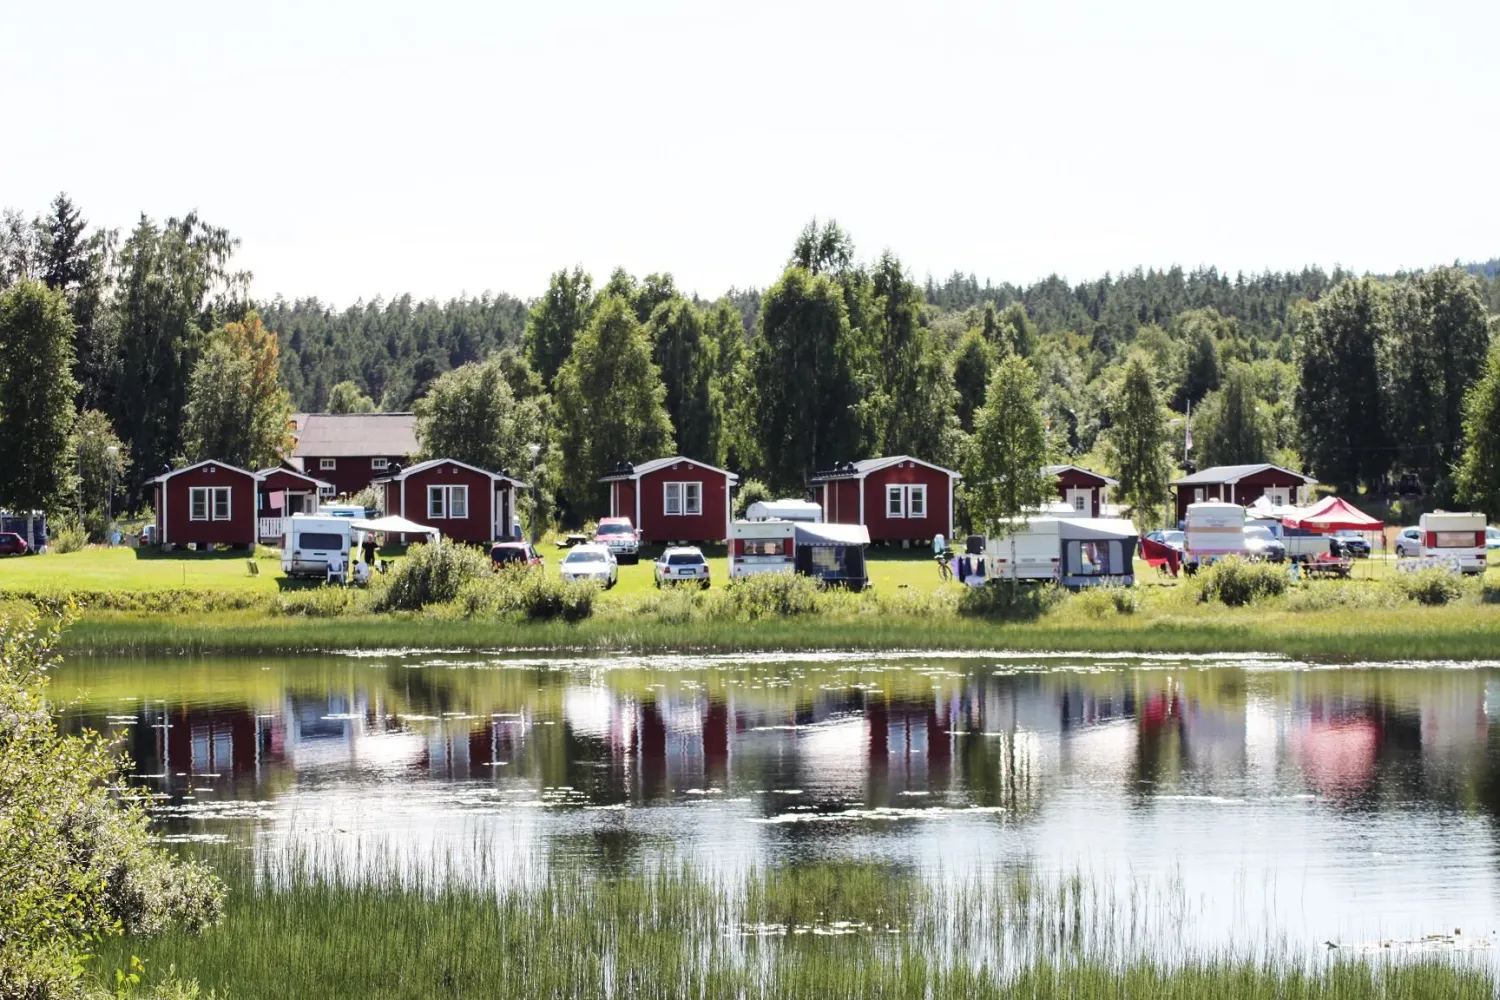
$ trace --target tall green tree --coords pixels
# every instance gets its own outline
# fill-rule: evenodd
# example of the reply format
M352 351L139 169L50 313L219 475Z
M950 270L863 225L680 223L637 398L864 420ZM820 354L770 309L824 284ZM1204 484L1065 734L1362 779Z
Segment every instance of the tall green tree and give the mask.
M119 385L106 407L121 435L131 446L130 498L136 502L144 498L144 482L162 472L183 449L183 418L192 374L215 321L216 308L227 308L238 280L228 267L237 244L224 229L209 226L192 213L180 219L172 218L160 226L143 216L122 248L114 321L118 327Z
M1380 344L1388 337L1392 318L1389 292L1377 281L1369 277L1347 280L1335 287L1299 316L1299 383L1296 404L1303 454L1315 474L1323 481L1349 491L1360 484L1374 484L1390 466L1391 453L1383 410L1378 358Z
M947 364L921 317L922 292L908 277L898 258L887 250L879 259L870 275L874 297L874 312L878 318L879 408L878 446L885 455L910 454L934 462L948 462L952 448L956 394Z
M1478 380L1467 392L1464 408L1465 449L1454 471L1458 498L1473 505L1487 514L1492 521L1500 518L1500 342L1491 348Z
M119 509L120 491L125 481L129 466L129 450L116 434L108 416L100 410L84 410L75 419L72 434L72 451L76 457L77 485L77 515L94 540L104 541L108 526L109 511Z
M651 346L627 299L608 293L598 299L591 322L574 343L572 352L558 373L554 396L554 447L549 448L549 476L576 511L593 515L605 509L606 491L596 480L622 461L636 462L671 454L675 446L665 404L666 390L652 358Z
M1131 510L1138 526L1144 529L1160 517L1167 497L1171 469L1166 408L1145 357L1137 353L1128 360L1113 409L1114 424L1107 433L1107 451L1120 483L1117 495Z
M290 401L279 375L279 347L276 333L266 329L257 313L250 312L243 322L228 323L215 332L191 374L185 415L184 444L189 461L216 460L253 470L277 464L288 448Z
M1173 401L1174 407L1181 410L1190 404L1195 406L1210 392L1217 390L1220 385L1220 360L1217 342L1223 319L1211 310L1199 309L1184 314L1178 318L1178 328L1185 345L1185 363L1181 381Z
M710 382L715 362L714 345L705 342L702 320L696 308L684 298L674 296L656 305L645 326L647 338L652 344L653 360L660 372L665 389L665 403L679 451L684 455L703 461L714 461L714 432Z
M432 383L427 394L415 403L416 430L421 449L420 459L451 458L497 473L507 469L522 479L530 473L529 445L544 443L543 417L538 397L518 401L507 378L504 365L498 355L483 362L470 363L442 374Z
M73 377L73 323L63 295L34 280L22 280L0 294L0 439L5 442L6 461L0 464L0 504L27 515L27 540L33 538L32 510L55 511L67 502L72 468L69 437L74 418L73 402L79 386Z
M747 445L747 437L743 424L735 418L736 407L745 394L748 352L743 314L726 296L712 305L703 315L704 342L713 359L709 382L711 422L710 460L724 468L737 468L743 464L741 456L754 449Z
M999 343L1004 345L1006 349L1019 356L1029 358L1033 354L1036 344L1036 333L1023 304L1014 302L1006 306L997 317L995 335Z
M1206 396L1199 408L1194 411L1195 422L1199 429L1196 437L1203 467L1268 462L1270 452L1268 417L1257 396L1254 374L1249 365L1237 362L1230 365L1220 390Z
M336 384L329 390L326 411L331 414L360 414L377 412L376 402L361 390L357 384L349 379Z
M988 386L984 405L975 414L975 429L964 471L966 504L975 530L986 532L1008 532L1022 516L1055 498L1055 481L1044 472L1048 457L1040 382L1029 362L1019 355L1009 354L998 363Z
M1489 345L1488 317L1480 283L1459 268L1438 268L1392 290L1391 328L1382 344L1382 378L1390 438L1402 467L1417 474L1425 484L1444 487L1463 447L1465 395L1482 368Z
M531 308L526 321L525 340L528 362L548 386L552 385L558 371L570 354L575 339L589 323L595 300L592 289L592 278L576 265L572 271L560 270L552 275L547 292Z
M872 440L861 405L869 392L868 358L859 334L851 328L843 287L826 274L814 273L801 266L791 266L763 297L760 336L752 342L747 389L741 400L741 418L752 430L762 476L774 490L799 491L812 473L837 461L858 459Z
M985 338L981 330L976 328L967 332L957 347L952 364L953 379L957 393L956 414L960 429L965 433L973 433L976 410L983 406L986 392L995 364L995 350Z

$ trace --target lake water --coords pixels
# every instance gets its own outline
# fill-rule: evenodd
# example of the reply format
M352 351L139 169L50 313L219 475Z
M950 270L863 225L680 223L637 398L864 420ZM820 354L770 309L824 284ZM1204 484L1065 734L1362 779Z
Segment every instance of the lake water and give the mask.
M483 878L518 878L561 862L612 872L686 859L729 874L754 865L858 859L962 879L1025 865L1053 874L1078 872L1125 895L1135 886L1174 893L1195 913L1190 932L1204 945L1280 936L1303 947L1462 932L1461 941L1491 943L1500 920L1500 664L1323 666L1269 657L1109 657L1043 654L716 656L557 658L515 654L395 653L314 658L79 660L57 672L53 696L72 700L67 725L120 731L170 840L227 839L270 851L288 843L316 843L323 856L383 850L411 862L440 857L452 871L483 867Z

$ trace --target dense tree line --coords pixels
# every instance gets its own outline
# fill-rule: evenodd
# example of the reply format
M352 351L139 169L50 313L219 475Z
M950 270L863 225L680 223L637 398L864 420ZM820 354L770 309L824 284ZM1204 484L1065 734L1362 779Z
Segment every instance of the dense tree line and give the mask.
M192 214L158 223L145 217L126 235L91 228L65 195L35 220L8 211L0 221L0 318L8 327L0 373L0 427L37 457L35 475L8 474L0 505L70 511L97 527L99 506L149 504L148 480L169 465L206 456L260 467L284 450L290 411L417 410L423 451L526 474L536 465L548 499L575 516L596 515L603 499L596 479L619 463L674 451L734 469L777 493L799 494L811 473L857 457L905 453L973 471L1012 469L992 438L1026 442L1024 458L1074 462L1119 476L1124 500L1146 521L1159 516L1172 472L1186 467L1270 460L1305 467L1339 489L1371 489L1408 474L1447 497L1500 506L1476 449L1493 448L1494 319L1500 284L1495 262L1380 278L1317 270L1232 276L1210 269L1141 270L1073 285L1054 275L1029 286L983 283L961 274L920 283L891 250L865 259L837 223L811 223L793 239L779 277L765 289L733 289L716 301L685 295L667 271L637 277L618 269L601 282L577 266L556 271L544 293L529 303L505 294L421 302L405 296L335 309L317 300L251 302L232 236ZM981 518L1009 517L1010 501L975 488L965 507ZM1039 438L1015 408L1024 399L1035 408ZM98 479L121 483L113 499Z

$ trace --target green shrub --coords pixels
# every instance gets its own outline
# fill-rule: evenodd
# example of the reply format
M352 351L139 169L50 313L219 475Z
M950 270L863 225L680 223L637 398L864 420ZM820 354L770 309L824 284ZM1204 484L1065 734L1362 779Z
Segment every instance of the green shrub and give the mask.
M193 932L219 920L224 888L202 865L179 863L153 842L141 795L123 789L112 744L94 733L66 737L57 731L47 700L47 673L56 661L55 650L70 611L44 624L36 613L0 625L0 997L51 998L78 994L84 958L99 939L124 933L152 934L177 924Z
M676 625L689 624L702 616L705 602L703 593L695 588L675 587L668 587L649 595L640 608L641 613L650 616L663 623Z
M92 610L139 612L154 614L192 613L242 610L265 607L268 603L268 595L251 591L202 591L182 588L144 591L122 590L72 590L59 588L33 591L7 591L5 597L45 606L60 606L69 603Z
M1352 581L1309 580L1289 589L1285 603L1288 610L1300 612L1310 611L1375 609L1395 606L1405 599L1405 595L1387 583L1373 585L1368 582Z
M717 593L717 600L709 607L714 617L724 617L745 621L771 616L791 616L811 613L819 609L821 584L812 578L801 574L779 572L758 574L733 580Z
M1140 605L1140 595L1135 588L1112 584L1082 589L1071 598L1070 604L1092 618L1104 618L1114 614L1130 615L1136 612Z
M733 513L735 518L743 518L750 505L757 502L774 499L774 495L768 486L763 482L753 478L743 480L736 491L733 503Z
M346 586L322 584L316 587L290 591L281 595L273 606L274 613L291 616L320 617L337 617L361 610L365 596L358 589Z
M487 555L475 548L445 539L432 543L412 545L404 558L383 578L384 582L372 589L375 610L419 610L427 605L447 603L457 598L464 585L493 572Z
M1462 599L1465 591L1462 576L1447 569L1436 567L1429 567L1413 573L1399 573L1391 578L1396 589L1406 598L1427 606L1441 606Z
M1200 591L1200 600L1207 602L1217 600L1230 607L1245 606L1265 597L1282 595L1286 590L1289 582L1286 572L1282 568L1270 563L1246 560L1233 556L1213 564L1197 574Z
M963 615L1009 620L1034 620L1068 600L1068 592L1051 581L1043 584L1027 584L1002 580L992 582L977 588L965 588L958 605L958 612Z
M532 621L549 621L559 618L569 622L583 621L592 614L594 600L598 592L597 584L582 582L566 582L533 568L508 568L484 575L463 583L455 602L466 617L484 617L517 612Z
M70 553L82 550L88 544L88 534L85 528L81 523L74 521L61 523L50 530L48 541L48 550L55 553Z

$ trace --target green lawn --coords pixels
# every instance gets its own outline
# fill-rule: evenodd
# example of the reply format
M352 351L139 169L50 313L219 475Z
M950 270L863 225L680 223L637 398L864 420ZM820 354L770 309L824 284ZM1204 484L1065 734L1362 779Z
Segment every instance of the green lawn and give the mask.
M192 589L276 593L280 574L279 562L263 558L258 560L259 575L251 575L248 552L176 552L165 554L153 549L89 549L72 553L19 557L0 557L0 591L31 592L58 589L87 591Z

